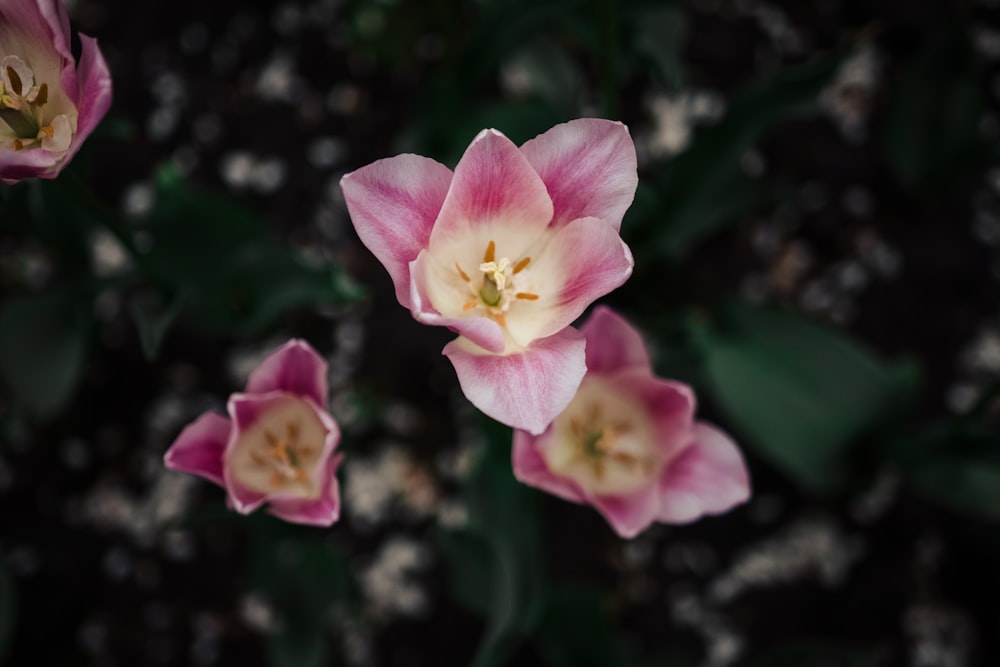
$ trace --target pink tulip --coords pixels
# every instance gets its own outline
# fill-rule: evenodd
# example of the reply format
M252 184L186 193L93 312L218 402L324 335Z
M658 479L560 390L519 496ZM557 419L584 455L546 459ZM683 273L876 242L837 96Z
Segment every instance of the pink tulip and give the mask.
M81 53L78 63L71 54L71 34L67 14L58 0L0 0L0 180L10 183L27 178L54 178L66 165L108 110L112 97L110 73L94 39L80 34Z
M747 500L750 494L748 470L738 449L728 436L713 426L694 420L695 398L691 388L679 382L655 378L642 337L629 323L606 307L598 307L581 329L586 340L587 374L571 403L539 437L520 430L515 432L513 451L514 475L522 482L573 502L593 505L622 537L633 537L654 522L687 523L705 515L722 513Z
M554 127L519 148L504 135L492 129L479 132L453 171L429 158L406 154L378 161L345 176L341 182L347 206L360 239L389 271L398 300L422 323L447 327L460 335L442 351L451 360L466 397L486 414L508 425L540 434L571 400L586 371L583 336L569 325L596 299L624 283L633 269L632 255L618 234L623 216L632 201L637 184L635 148L624 124L598 119L580 119Z
M182 431L165 455L164 460L168 468L201 476L225 488L229 506L242 514L248 514L267 502L270 513L291 522L323 526L329 526L339 519L339 488L335 475L341 456L333 454L341 435L338 426L326 410L327 396L326 364L305 341L291 340L273 353L250 375L245 392L231 395L228 404L229 418L213 413L205 413Z

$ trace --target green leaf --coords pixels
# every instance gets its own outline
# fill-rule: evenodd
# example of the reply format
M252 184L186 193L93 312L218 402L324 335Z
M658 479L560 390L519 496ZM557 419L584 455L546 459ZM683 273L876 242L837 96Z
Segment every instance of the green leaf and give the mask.
M0 378L12 391L16 401L37 417L48 416L60 408L69 398L81 378L85 364L91 324L90 296L82 297L77 292L53 291L44 293L11 298L0 307Z
M3 561L0 559L0 664L2 662L9 649L15 626L17 608L15 587Z
M441 531L439 541L448 566L452 596L471 611L486 615L486 631L471 665L475 667L488 667L502 664L537 622L545 593L543 543L536 494L513 478L510 468L510 429L491 423L489 427L490 441L468 482L466 493L469 512L469 524L460 531Z
M674 90L679 90L683 79L683 70L681 62L681 52L687 32L687 22L685 13L680 7L672 5L640 8L630 14L635 49L650 61L669 87Z
M185 301L184 295L176 295L169 303L164 303L164 298L159 294L147 292L141 292L132 296L129 302L129 309L137 328L144 354L147 360L154 360L157 355L168 330L173 325L180 313Z
M843 59L842 52L835 52L804 65L786 68L754 84L733 98L722 121L698 133L690 147L647 179L646 205L629 214L631 221L624 228L632 230L629 242L637 253L637 265L654 263L661 257L676 259L705 237L739 218L741 214L766 201L772 197L760 183L751 181L740 169L740 157L773 125L791 115L813 109L818 94L836 71Z
M724 327L703 332L701 342L709 385L716 400L757 452L808 488L828 492L846 481L847 450L860 436L891 419L912 402L918 386L917 371L908 363L888 364L839 331L806 320L790 313L734 302L718 318Z
M162 170L158 176L156 206L140 226L150 237L152 248L146 256L146 262L158 284L173 292L172 300L183 298L183 310L199 324L211 330L250 335L268 326L289 310L320 305L343 305L358 301L363 292L336 266L313 267L304 263L295 250L278 241L260 218L231 199L199 190L187 184L170 170ZM172 302L155 313L140 309L142 318L136 322L145 333L144 345L150 345L165 332L173 316Z
M889 160L903 184L914 189L945 184L967 174L997 155L996 148L981 138L978 128L985 104L967 28L963 26L944 26L916 58L911 59L893 87L883 125L883 143Z

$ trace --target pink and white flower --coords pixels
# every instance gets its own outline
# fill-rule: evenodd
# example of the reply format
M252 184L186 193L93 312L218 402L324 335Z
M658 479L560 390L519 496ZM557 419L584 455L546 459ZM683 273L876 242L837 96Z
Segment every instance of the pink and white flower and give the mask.
M0 179L9 184L28 177L54 178L69 161L109 109L112 95L111 76L95 39L80 34L81 51L78 63L72 55L69 20L65 10L58 0L0 0Z
M749 499L750 491L748 472L740 451L727 435L707 423L694 421L695 398L691 388L679 382L654 377L643 338L628 322L606 307L598 307L581 329L586 341L587 373L571 403L539 437L518 429L513 438L513 473L522 482L576 503L593 505L622 537L633 537L654 522L686 523L711 514L720 514Z
M232 395L228 402L228 418L215 413L206 413L184 429L166 453L164 459L167 468L201 476L224 487L230 507L242 514L249 514L267 502L270 513L290 522L328 526L339 520L339 488L335 475L341 457L334 452L340 438L339 427L325 408L328 394L325 361L303 340L291 340L273 353L250 375L245 392Z
M385 266L394 282L397 299L422 323L447 327L460 335L442 351L451 360L466 397L483 412L508 425L540 433L571 400L586 370L583 337L570 326L592 301L624 283L632 272L633 257L619 235L622 218L632 201L637 183L635 149L625 125L601 119L581 119L555 126L519 148L500 132L490 129L478 133L453 171L433 160L410 153L380 160L345 176L341 183L348 209L360 239Z

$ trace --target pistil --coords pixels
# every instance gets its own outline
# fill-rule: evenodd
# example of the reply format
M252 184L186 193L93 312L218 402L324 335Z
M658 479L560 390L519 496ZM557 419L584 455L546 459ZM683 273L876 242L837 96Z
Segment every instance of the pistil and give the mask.
M483 261L478 268L481 278L477 286L469 275L462 268L457 261L454 266L459 276L468 286L469 296L463 305L462 312L468 312L474 309L481 308L501 326L506 327L505 314L510 310L512 300L535 301L540 295L531 292L519 291L515 288L515 276L526 268L531 261L531 257L524 257L514 263L507 257L496 258L496 243L491 239L484 252Z

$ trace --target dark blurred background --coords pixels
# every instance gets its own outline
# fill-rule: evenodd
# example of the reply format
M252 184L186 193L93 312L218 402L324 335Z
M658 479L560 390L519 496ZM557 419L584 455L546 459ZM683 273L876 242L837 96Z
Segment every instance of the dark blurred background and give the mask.
M991 667L1000 663L1000 431L996 398L1000 392L1000 2L993 0L642 1L638 0L323 0L262 3L77 0L69 4L75 29L97 37L115 78L113 111L63 178L0 188L0 663L13 666L264 665L277 667L490 665L716 667ZM732 513L686 526L655 526L633 541L619 540L597 513L516 484L509 470L509 433L468 406L440 349L451 335L418 324L396 303L388 276L355 237L339 191L339 176L380 157L414 151L453 166L478 129L494 126L519 143L580 115L620 119L629 126L639 155L640 189L621 229L638 262L632 280L605 299L646 331L660 373L697 387L701 416L722 426L744 447L752 471L754 499ZM207 409L220 409L262 357L290 336L306 337L331 362L331 411L343 424L342 521L327 531L228 513L220 488L164 469L160 457L182 426ZM145 255L137 267L101 222L117 219Z

